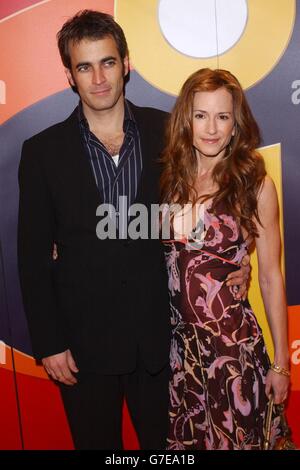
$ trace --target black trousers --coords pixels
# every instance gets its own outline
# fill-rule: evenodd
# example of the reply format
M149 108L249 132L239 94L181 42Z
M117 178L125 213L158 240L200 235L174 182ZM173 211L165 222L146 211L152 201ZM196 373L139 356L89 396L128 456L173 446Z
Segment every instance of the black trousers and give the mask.
M75 448L79 450L92 449L123 450L122 439L122 413L124 398L126 400L133 424L138 437L141 449L149 449L158 450L165 449L168 427L168 407L169 397L168 392L169 374L169 365L156 374L151 374L140 365L135 371L129 374L117 375L84 374L78 375L78 382L75 386L60 385L61 394L72 434Z

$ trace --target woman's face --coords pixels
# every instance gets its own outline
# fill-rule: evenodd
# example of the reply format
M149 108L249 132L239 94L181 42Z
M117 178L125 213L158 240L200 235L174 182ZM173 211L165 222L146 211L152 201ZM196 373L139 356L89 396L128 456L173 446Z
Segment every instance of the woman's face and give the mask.
M224 88L220 88L214 91L204 92L196 92L194 97L193 110L193 144L198 156L214 158L218 156L218 160L222 158L226 152L226 148L235 132L234 125L233 99L231 94Z

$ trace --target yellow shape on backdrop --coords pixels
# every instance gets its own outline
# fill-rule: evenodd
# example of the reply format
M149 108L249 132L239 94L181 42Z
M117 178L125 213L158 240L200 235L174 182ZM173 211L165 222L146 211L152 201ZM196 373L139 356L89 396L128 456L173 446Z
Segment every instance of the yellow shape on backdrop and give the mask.
M256 250L251 256L252 274L251 272L252 279L249 291L249 297L250 303L255 313L259 323L262 328L267 348L269 355L273 358L274 349L273 346L271 336L266 317L258 280L258 264ZM281 144L275 144L258 149L265 161L267 173L273 180L275 184L278 196L280 213L280 225L282 244L283 246L283 210L282 187L281 151ZM284 275L284 249L282 249L282 271Z
M196 70L203 67L228 69L240 80L244 88L249 88L270 73L282 56L289 42L295 21L296 7L296 0L248 0L248 18L246 27L238 42L231 48L221 55L209 58L194 58L181 53L172 47L164 37L161 31L158 19L158 0L115 0L115 17L124 29L128 41L132 64L139 74L154 87L170 94L177 95L185 79Z

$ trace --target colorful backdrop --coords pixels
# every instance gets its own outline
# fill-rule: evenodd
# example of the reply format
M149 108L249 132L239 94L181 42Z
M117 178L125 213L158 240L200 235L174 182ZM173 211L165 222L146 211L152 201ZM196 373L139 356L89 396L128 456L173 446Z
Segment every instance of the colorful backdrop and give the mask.
M282 264L285 274L287 292L292 378L287 414L296 441L300 447L300 289L297 271L300 255L299 191L300 173L300 0L294 0L47 0L0 0L0 291L0 449L72 449L72 441L56 385L49 381L42 368L36 365L32 357L31 346L21 300L17 270L16 251L16 231L18 198L17 171L23 140L58 121L65 119L77 103L77 96L70 90L61 65L56 45L55 35L65 20L81 9L90 8L111 13L124 28L129 44L132 68L125 95L135 103L170 110L181 85L187 76L196 69L207 66L229 69L240 79L262 131L263 139L262 151L269 172L275 180L280 199L282 235L284 242ZM271 356L273 351L256 277L257 265L254 253L250 298L264 331ZM124 442L127 449L137 448L138 444L127 411L124 406Z

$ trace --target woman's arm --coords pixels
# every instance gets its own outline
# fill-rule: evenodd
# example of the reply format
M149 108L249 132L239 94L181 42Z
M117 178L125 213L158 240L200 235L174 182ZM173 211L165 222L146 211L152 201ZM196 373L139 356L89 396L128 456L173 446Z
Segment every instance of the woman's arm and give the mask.
M285 369L289 369L289 359L287 333L287 313L285 291L280 266L281 242L280 238L279 219L278 200L275 186L271 178L267 176L260 192L258 199L258 212L262 226L257 222L258 234L256 241L256 245L258 257L259 279L260 286L268 321L270 327L273 340L275 353L274 360L275 364ZM289 378L283 374L270 370L267 377L266 390L268 396L272 390L275 403L280 403L285 399L288 391Z

